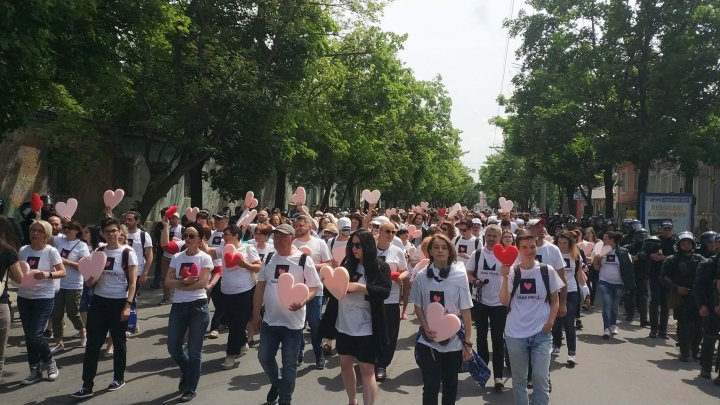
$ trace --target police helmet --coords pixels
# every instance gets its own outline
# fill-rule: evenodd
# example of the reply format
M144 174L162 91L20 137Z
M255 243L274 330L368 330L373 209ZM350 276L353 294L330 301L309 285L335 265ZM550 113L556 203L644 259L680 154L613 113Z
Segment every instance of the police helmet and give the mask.
M685 231L684 232L680 232L677 236L677 244L678 244L684 240L690 240L693 244L695 243L695 239L692 233L693 232Z
M709 245L715 242L719 234L713 231L707 231L703 233L702 233L700 237L700 243L704 245Z

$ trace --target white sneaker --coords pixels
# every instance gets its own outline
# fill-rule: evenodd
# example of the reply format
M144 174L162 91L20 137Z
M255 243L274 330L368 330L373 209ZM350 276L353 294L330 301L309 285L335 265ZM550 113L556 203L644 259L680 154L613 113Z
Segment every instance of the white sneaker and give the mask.
M64 351L64 344L62 343L57 343L51 350L51 354L55 355L56 354L61 352Z
M554 357L558 357L560 354L560 348L554 347L552 350L551 355Z
M236 356L228 355L225 359L221 366L224 370L229 370L235 367L236 363L237 363Z
M609 339L611 334L610 330L611 329L608 328L604 329L603 338L604 339Z
M81 339L80 337L80 346L84 348L86 347L87 343L87 339L86 337L82 337Z
M38 366L31 366L30 371L29 375L21 382L24 385L29 385L41 380L42 380L42 373Z
M612 335L617 335L618 333L618 329L616 325L612 325L614 326L611 326L610 330Z
M241 357L245 355L249 349L249 347L248 342L241 347L239 355L236 357Z
M55 381L58 376L59 376L59 372L55 359L52 359L49 363L45 364L45 366L48 372L48 379L51 381Z
M577 363L575 355L569 355L568 358L567 363L569 367L574 367Z

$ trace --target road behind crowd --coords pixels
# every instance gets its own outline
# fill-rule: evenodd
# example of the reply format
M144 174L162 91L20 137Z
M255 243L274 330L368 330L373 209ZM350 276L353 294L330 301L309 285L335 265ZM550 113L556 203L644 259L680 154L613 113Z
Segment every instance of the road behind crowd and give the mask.
M649 329L639 327L637 323L619 322L620 334L608 341L601 339L602 323L599 309L583 315L584 330L578 332L577 366L572 370L563 364L568 355L564 346L562 355L553 362L551 403L556 404L719 404L720 386L713 385L711 380L700 379L698 363L680 363L674 340L648 339ZM112 359L103 358L102 353L95 384L95 396L83 402L90 404L155 404L176 403L179 394L176 390L180 372L167 353L165 337L170 306L157 306L160 296L159 290L144 290L140 298L140 333L131 337L128 343L126 386L113 393L104 389L112 381ZM81 387L83 350L78 339L66 339L66 351L56 356L61 374L55 382L42 381L30 386L18 384L28 373L21 323L17 320L13 322L8 345L3 382L0 386L0 396L2 404L56 404L77 403L68 395ZM223 370L220 366L224 358L227 335L224 331L217 340L205 340L202 372L197 398L192 402L198 404L223 403L263 404L269 387L268 380L257 361L257 349L252 347L236 369ZM378 404L418 404L422 402L422 378L413 356L414 334L419 326L413 314L409 314L409 321L402 321L397 353L388 371L388 379L379 384ZM304 365L299 368L293 404L337 404L348 403L342 383L337 355L332 356L325 370L316 370L308 333ZM506 376L506 387L500 395L491 388L480 389L467 374L461 374L458 392L458 404L513 404L510 379ZM64 334L71 336L76 333L68 321Z

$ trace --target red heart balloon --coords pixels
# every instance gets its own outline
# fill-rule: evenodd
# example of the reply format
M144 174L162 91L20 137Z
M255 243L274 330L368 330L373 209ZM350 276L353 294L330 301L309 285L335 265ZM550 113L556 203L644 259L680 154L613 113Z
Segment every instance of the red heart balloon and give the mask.
M190 276L190 269L187 267L183 267L183 268L181 271L181 278L184 279Z
M178 211L178 207L179 206L175 205L168 208L165 214L165 216L169 219Z
M494 245L493 252L498 261L503 264L512 265L515 261L519 253L517 248L513 245L508 246L508 248L504 248L501 244L498 243Z
M230 268L238 266L243 257L241 253L235 253L233 254L229 253L225 253L224 255L224 259L226 267L226 268Z
M178 253L180 249L178 245L175 241L170 241L164 248L165 252L167 252L169 254L174 254Z
M184 267L181 272L181 278L186 279L184 278L193 277L198 277L199 275L199 267L194 263L188 268L189 267Z
M392 281L397 281L399 279L400 275L400 273L396 271L392 271L394 272L391 272L391 277Z
M36 212L40 210L43 206L44 205L38 193L33 193L31 200L31 206L32 210Z

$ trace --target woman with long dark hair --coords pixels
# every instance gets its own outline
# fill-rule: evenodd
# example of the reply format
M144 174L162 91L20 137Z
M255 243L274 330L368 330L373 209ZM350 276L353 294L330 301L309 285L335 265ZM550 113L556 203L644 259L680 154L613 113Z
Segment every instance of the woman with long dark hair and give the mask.
M0 381L2 377L4 362L4 352L7 342L8 332L10 329L11 319L11 315L9 303L8 286L9 278L17 283L21 282L22 275L18 260L17 250L20 246L20 241L18 236L15 231L12 222L6 217L0 214Z
M417 273L409 298L415 306L415 313L421 325L420 335L416 343L416 358L423 377L423 404L437 404L442 384L442 404L452 404L456 401L458 382L458 372L463 361L472 358L472 321L471 310L473 306L470 293L468 279L464 264L458 261L454 243L444 234L438 234L430 237L428 252L429 265ZM463 341L458 334L440 342L435 340L437 332L430 327L425 314L430 304L435 302L439 303L445 308L445 312L459 316L464 326L465 336Z
M333 296L329 301L326 315L337 314L336 320L329 316L323 318L326 327L332 321L337 332L336 349L339 355L342 379L350 404L357 404L356 393L356 376L353 363L357 359L362 377L363 397L363 404L374 404L377 391L374 365L380 347L388 343L384 306L384 301L389 296L391 287L390 272L388 264L378 259L375 239L370 231L361 229L353 232L347 245L346 256L341 265L348 270L350 281L346 296L338 302Z

